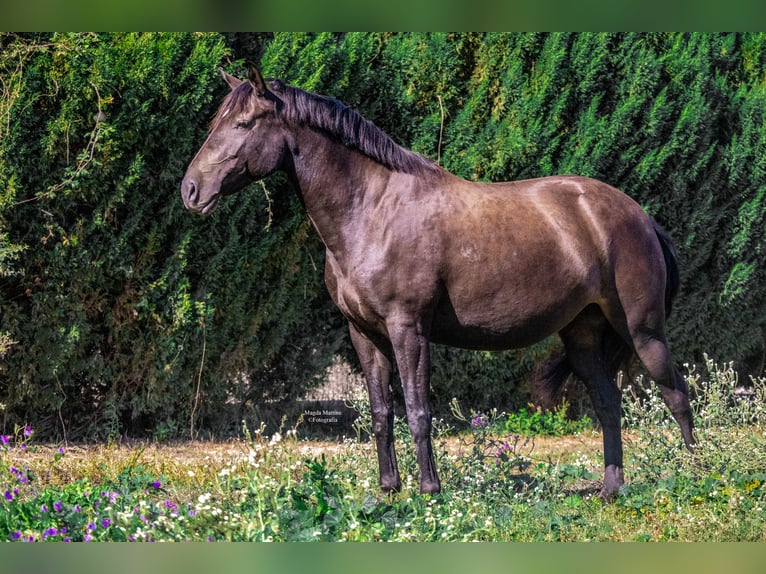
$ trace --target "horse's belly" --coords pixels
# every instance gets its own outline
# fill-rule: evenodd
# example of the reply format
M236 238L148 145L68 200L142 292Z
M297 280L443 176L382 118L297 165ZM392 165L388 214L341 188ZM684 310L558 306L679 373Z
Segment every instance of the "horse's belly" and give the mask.
M497 328L493 326L481 325L463 325L453 322L435 321L432 327L431 339L434 343L475 350L502 350L525 347L533 344L560 330L567 323L559 321L542 321L536 324L523 324L510 326L506 328Z
M436 343L476 350L500 350L525 347L542 340L560 330L572 321L582 309L592 302L585 293L570 292L569 296L555 300L537 301L538 305L529 305L518 302L498 301L489 300L477 301L475 305L454 307L449 299L438 306L434 314L431 330L431 340Z

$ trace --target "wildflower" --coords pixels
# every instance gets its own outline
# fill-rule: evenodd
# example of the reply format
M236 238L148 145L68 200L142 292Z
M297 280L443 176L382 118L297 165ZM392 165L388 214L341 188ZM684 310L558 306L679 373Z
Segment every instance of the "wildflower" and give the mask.
M10 533L9 532L8 538L13 541L19 540L23 534L19 531L15 531Z
M26 425L24 429L23 434L26 437L30 437L32 434L32 429L30 425Z
M56 501L53 506L55 511L59 512L62 510L63 506L62 502L59 500L60 501Z
M74 510L77 513L81 513L82 511L80 505L75 505Z
M90 534L86 533L85 535L84 533L83 540L85 542L89 542L93 540L93 536Z
M10 491L6 490L4 494L5 499L9 501L11 501L14 499L13 495Z
M91 522L87 525L87 529L90 531L94 531L97 527L96 524Z
M54 527L53 527L46 529L43 533L43 540L44 540L49 537L53 537L58 535L59 534L58 530Z
M63 446L59 446L57 450L60 455L61 453L61 455L65 454L65 450Z
M47 506L44 503L41 507L41 511L44 513L47 513L49 511Z
M10 437L7 435L1 435L0 438L0 442L4 445L5 445L9 444L10 440Z
M151 486L155 489L159 489L162 485L161 481L157 480L157 481L152 482Z
M104 528L108 528L112 523L111 519L107 518L103 518L101 522L102 527Z
M471 424L472 428L476 429L479 428L484 428L487 426L487 422L485 418L480 415L478 415L471 420Z

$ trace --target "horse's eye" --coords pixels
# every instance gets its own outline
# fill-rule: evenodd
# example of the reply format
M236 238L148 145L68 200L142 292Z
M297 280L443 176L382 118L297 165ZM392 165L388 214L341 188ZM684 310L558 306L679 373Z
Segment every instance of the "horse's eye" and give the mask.
M238 120L235 124L235 128L238 129L246 129L250 127L251 125L251 121L246 119L242 119L244 120Z

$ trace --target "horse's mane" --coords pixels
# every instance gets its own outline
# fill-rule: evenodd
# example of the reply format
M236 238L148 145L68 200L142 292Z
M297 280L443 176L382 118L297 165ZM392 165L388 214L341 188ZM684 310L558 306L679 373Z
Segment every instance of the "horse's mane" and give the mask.
M278 111L286 122L310 127L319 130L346 146L357 151L392 170L411 174L439 170L439 166L431 160L397 144L383 131L352 108L335 99L305 91L286 84L280 80L272 79L268 81L269 88L280 100ZM222 104L211 124L211 130L228 112L237 113L245 109L253 92L253 85L246 81L230 92Z

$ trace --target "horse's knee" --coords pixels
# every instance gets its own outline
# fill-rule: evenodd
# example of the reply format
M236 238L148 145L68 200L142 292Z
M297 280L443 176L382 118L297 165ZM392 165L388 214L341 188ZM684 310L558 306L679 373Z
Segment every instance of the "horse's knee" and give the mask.
M392 412L380 411L372 413L372 430L375 437L386 437L393 429L393 419Z
M432 424L432 420L431 413L425 410L418 410L407 415L408 423L413 439L417 444L424 440L430 439Z

